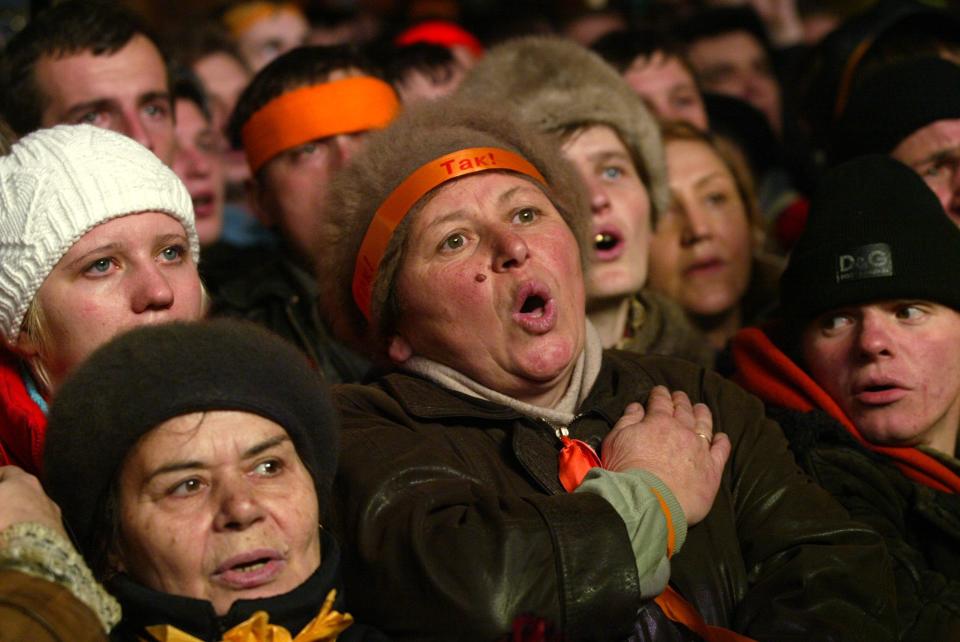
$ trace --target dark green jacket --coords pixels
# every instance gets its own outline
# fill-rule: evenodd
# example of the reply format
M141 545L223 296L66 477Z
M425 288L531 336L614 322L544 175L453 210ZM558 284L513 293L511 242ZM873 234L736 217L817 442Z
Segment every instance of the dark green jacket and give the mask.
M324 324L319 310L318 291L314 276L292 261L282 248L251 247L243 248L220 244L204 250L200 268L201 276L211 298L210 316L240 318L254 322L278 334L298 346L323 374L328 383L355 382L363 379L369 367L368 361L334 339Z
M771 406L770 415L780 421L800 466L845 506L853 517L871 526L884 536L893 561L897 588L897 607L902 639L919 641L942 640L960 640L960 496L938 491L908 479L883 455L870 452L853 439L842 425L824 412L817 410L807 413ZM956 468L957 461L946 462Z
M397 638L490 640L507 631L514 617L525 612L548 618L562 628L567 639L689 639L689 632L669 621L652 601L642 604L631 543L619 514L599 495L565 492L557 478L558 441L552 429L506 407L457 394L416 376L397 373L368 386L339 386L333 395L344 419L340 465L335 493L346 552L345 580L356 614ZM605 351L601 371L569 432L598 447L630 401L645 401L654 384L687 392L693 402L704 401L712 410L715 430L728 433L733 447L717 497L707 519L689 529L684 547L672 560L671 583L710 623L734 629L759 640L894 640L894 586L882 541L875 533L851 521L844 510L795 466L779 428L764 417L762 403L719 376L678 360Z

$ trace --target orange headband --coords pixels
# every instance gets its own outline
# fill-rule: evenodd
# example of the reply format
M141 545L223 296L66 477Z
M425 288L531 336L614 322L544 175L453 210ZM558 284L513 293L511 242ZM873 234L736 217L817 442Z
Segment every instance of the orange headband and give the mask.
M247 159L252 172L256 173L262 165L279 153L310 141L336 135L382 128L392 121L400 107L395 92L389 84L373 77L361 76L300 88L281 95L270 101L250 118L242 128L241 136Z
M276 14L288 12L302 15L300 9L292 3L276 3L263 1L242 3L226 11L222 16L222 20L234 37L238 37L255 23L265 18L271 17Z
M448 181L474 173L493 170L510 170L527 175L546 185L546 180L532 164L518 154L504 149L491 147L476 147L463 149L437 158L421 166L396 187L376 211L363 239L356 262L352 288L354 300L369 322L371 318L371 304L373 284L380 264L394 231L417 201L434 188Z

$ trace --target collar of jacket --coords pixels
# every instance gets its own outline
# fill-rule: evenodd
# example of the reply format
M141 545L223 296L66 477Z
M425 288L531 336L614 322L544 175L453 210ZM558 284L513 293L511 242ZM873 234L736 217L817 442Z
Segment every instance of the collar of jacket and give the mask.
M215 286L214 299L221 299L231 307L244 310L260 306L266 301L276 299L285 302L313 301L318 295L318 287L312 275L305 269L296 264L285 256L286 249L282 246L274 250L261 249L258 257L249 256L250 249L244 249L245 254L240 254L236 257L241 265L248 263L245 267L241 267L233 278L225 279L219 287Z
M414 374L402 372L395 372L384 377L380 382L411 416L421 419L440 419L463 416L507 421L524 418L514 409L495 403L450 390ZM630 389L635 390L635 400L644 402L655 382L637 361L638 355L612 350L604 350L600 372L592 389L577 411L577 415L598 414L613 425L623 413L621 391Z
M40 476L42 462L42 453L46 428L46 417L42 410L30 396L22 378L19 358L5 347L0 346L0 465L12 464L20 467L32 474Z
M108 582L108 590L120 601L124 618L113 633L121 639L139 640L146 626L169 624L202 640L220 640L225 632L249 619L258 611L267 611L271 622L295 633L301 630L315 617L330 589L337 588L337 598L333 605L334 610L346 612L344 593L340 580L340 552L336 540L325 530L321 530L323 560L320 566L310 578L290 592L274 597L235 601L226 615L218 617L209 601L173 595L152 590L140 585L125 575L119 575Z
M912 480L939 491L950 493L960 493L960 476L935 458L915 447L901 447L877 445L866 440L836 402L798 365L775 344L762 328L751 327L739 331L732 341L732 353L736 368L733 380L766 402L805 412L819 407L835 419L863 446L871 451L890 457L901 472Z

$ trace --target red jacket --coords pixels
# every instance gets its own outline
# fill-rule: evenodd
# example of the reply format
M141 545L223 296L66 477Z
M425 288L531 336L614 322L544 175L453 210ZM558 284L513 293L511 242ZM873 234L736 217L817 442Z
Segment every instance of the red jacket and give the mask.
M0 346L0 465L15 465L38 477L42 466L42 457L46 426L46 416L34 400L30 396L21 376L21 364L19 358L8 350Z
M774 344L763 330L756 328L744 328L733 339L732 350L736 368L735 381L767 403L805 412L815 409L822 410L841 423L854 438L870 450L888 456L905 477L939 491L950 493L960 493L960 477L933 457L913 447L897 447L876 445L867 441L838 405L813 379Z

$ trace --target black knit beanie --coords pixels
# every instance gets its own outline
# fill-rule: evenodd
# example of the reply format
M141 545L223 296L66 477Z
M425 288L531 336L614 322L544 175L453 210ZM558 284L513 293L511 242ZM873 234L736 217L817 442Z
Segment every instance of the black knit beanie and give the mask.
M946 119L960 119L960 66L940 58L918 58L897 63L881 69L862 81L854 90L835 131L831 162L838 163L860 155L872 153L889 153L903 140L917 130L936 121Z
M97 520L102 520L105 503L127 455L140 438L165 421L189 413L222 410L249 412L271 420L285 428L315 483L322 517L327 514L338 451L339 428L325 384L297 349L280 338L244 321L217 320L143 327L123 335L100 348L70 376L57 393L50 410L44 457L45 488L58 504L84 555L94 555L107 543L95 541Z
M901 163L883 155L869 155L852 160L833 169L824 176L812 200L807 225L790 258L788 266L781 279L781 305L786 320L804 322L830 309L888 299L915 299L932 301L960 310L960 230L949 220L935 195L915 172Z

